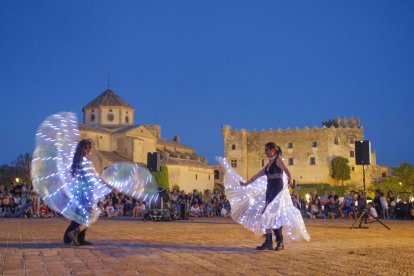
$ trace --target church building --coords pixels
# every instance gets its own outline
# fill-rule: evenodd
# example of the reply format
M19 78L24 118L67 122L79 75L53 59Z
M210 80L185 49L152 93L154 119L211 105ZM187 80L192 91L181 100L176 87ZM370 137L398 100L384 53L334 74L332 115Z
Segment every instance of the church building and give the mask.
M195 189L202 191L214 188L214 168L208 164L205 157L197 155L194 148L180 143L180 139L177 135L171 140L161 138L161 125L143 125L135 124L134 117L135 113L135 109L121 98L114 92L108 88L99 96L83 107L83 123L79 126L82 139L83 138L91 139L94 143L95 153L92 159L99 172L103 170L114 163L125 161L146 165L148 152L160 152L160 164L166 166L168 170L169 182L170 189L177 184L181 190L189 192Z

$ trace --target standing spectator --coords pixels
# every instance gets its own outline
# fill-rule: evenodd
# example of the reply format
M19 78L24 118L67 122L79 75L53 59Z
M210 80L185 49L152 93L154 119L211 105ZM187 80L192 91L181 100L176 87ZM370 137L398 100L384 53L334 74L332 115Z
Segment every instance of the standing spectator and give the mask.
M98 205L99 213L99 217L104 217L105 215L105 209L104 204L103 202L99 202Z
M388 203L386 198L383 192L381 192L380 195L380 201L382 209L382 214L384 219L388 219Z
M365 196L363 191L361 190L359 190L357 196L357 202L358 208L357 208L359 213L363 211L365 208L366 210L366 196Z
M395 209L396 201L392 191L388 191L387 195L387 199L389 210L388 209L389 216L391 219L395 218L395 214L394 209Z
M186 195L184 190L182 190L178 198L178 202L180 206L179 215L181 220L186 218L186 214L187 210L186 211L188 198L187 195Z
M291 196L293 205L300 210L301 208L301 200L299 196L296 191L293 191L293 192Z
M33 216L35 217L39 217L39 211L40 199L36 191L32 190L31 194L32 200Z
M134 208L133 201L131 197L127 195L125 195L124 200L124 215L127 216L132 216L133 208Z
M378 189L376 190L375 191L375 196L373 200L374 206L375 210L376 208L377 214L382 214L382 207L380 199L380 195L381 191Z
M173 207L174 205L176 216L175 214L175 218L179 215L180 211L180 206L178 201L178 197L179 197L177 192L178 191L174 189L170 195L170 202Z
M204 194L203 199L204 209L207 210L209 204L211 204L212 200L212 195L210 190L208 189L207 189Z

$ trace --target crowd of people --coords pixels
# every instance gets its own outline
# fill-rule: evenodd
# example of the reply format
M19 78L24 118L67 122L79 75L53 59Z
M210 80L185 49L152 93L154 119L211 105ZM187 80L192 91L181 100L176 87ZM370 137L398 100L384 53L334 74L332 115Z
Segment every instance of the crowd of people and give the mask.
M322 196L319 197L315 189L310 194L308 200L304 200L299 197L295 191L292 194L292 200L295 206L301 210L303 210L305 216L312 219L316 218L331 219L343 218L348 219L355 219L359 217L365 209L372 215L367 217L371 220L375 220L375 218L388 219L397 219L397 198L392 191L388 191L386 194L379 190L375 190L375 196L372 200L368 198L368 201L362 189L357 192L353 190L343 197L339 197L333 190L328 194L328 191ZM414 200L403 204L408 204L405 209L414 210ZM414 216L413 212L408 212L407 216Z
M182 219L204 217L228 217L231 213L231 209L230 204L225 195L219 191L212 192L208 189L202 193L196 190L191 193L187 193L183 190L180 192L176 190L171 191L166 190L161 193L163 208L168 209L171 215L171 219ZM33 189L31 185L15 183L8 186L0 185L0 217L4 217L9 218L18 217L31 218L29 217L48 218L60 216L47 206ZM101 217L128 217L144 219L152 209L157 209L161 208L160 201L155 205L151 206L146 202L142 200L136 200L124 194L114 191L98 202Z
M310 194L308 199L300 198L295 190L291 195L293 204L301 211L304 217L310 218L335 219L339 218L354 219L358 218L362 211L367 209L371 215L369 218L393 219L397 218L396 212L397 198L391 190L386 193L379 190L375 190L375 197L367 203L363 191L350 191L348 195L340 197L333 190L321 196L314 190ZM190 193L176 190L167 190L161 192L163 209L169 209L169 217L174 220L203 217L229 217L231 213L230 203L223 192L216 190L212 192L208 189L203 192L194 190ZM17 183L8 186L0 185L0 217L23 217L28 218L32 217L49 218L58 215L44 203L31 186ZM156 206L151 206L143 200L136 200L126 195L114 191L101 200L98 204L101 217L128 217L144 219L152 209L161 209L160 203ZM414 210L414 200L408 205L409 210Z

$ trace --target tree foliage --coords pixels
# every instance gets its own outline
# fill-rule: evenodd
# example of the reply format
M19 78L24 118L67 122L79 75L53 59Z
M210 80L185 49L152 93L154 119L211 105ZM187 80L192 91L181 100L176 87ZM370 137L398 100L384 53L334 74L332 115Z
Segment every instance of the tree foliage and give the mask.
M404 162L397 167L392 167L392 178L396 180L399 186L400 181L401 183L402 188L407 189L405 190L410 190L414 188L414 166L408 163Z
M158 187L162 189L169 188L169 183L168 170L167 166L161 166L159 172L154 172L152 173L158 185Z
M30 183L31 185L31 166L32 158L31 154L27 153L25 153L19 155L16 160L12 162L12 166L13 166L16 173L17 177L21 178L24 183Z
M350 168L348 164L349 162L347 158L341 157L339 156L334 158L331 162L332 171L332 175L331 176L338 181L341 180L343 185L344 181L345 180L349 180L350 178Z

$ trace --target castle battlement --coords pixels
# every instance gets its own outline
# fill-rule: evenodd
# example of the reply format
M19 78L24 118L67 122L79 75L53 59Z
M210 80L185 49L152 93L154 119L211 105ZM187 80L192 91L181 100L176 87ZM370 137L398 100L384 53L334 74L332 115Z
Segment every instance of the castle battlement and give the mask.
M263 129L258 130L254 129L253 130L241 129L232 129L230 125L224 125L222 129L223 135L229 135L250 134L266 134L264 133L271 134L275 133L282 134L284 133L289 134L293 134L298 133L315 131L325 129L339 129L337 128L345 129L353 129L357 128L364 129L360 122L360 118L354 118L352 117L348 119L347 117L341 118L337 117L337 118L325 121L323 121L321 128L315 125L311 128L307 126L301 128L297 127L293 129L289 127L285 129L279 128L276 130L272 128L267 130Z

